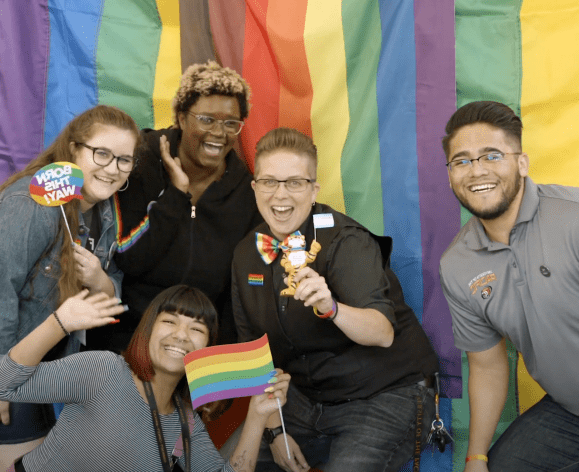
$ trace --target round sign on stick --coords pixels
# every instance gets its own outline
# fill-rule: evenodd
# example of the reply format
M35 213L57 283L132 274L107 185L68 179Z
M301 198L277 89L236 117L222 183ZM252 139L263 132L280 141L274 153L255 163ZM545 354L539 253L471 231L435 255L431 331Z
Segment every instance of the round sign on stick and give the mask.
M38 203L45 206L60 206L76 198L83 199L81 192L83 184L83 174L81 168L74 164L69 162L55 162L44 167L35 173L30 182L29 190L32 198Z
M81 191L84 179L82 170L75 164L68 162L55 162L44 167L35 173L31 180L29 187L29 191L32 198L41 205L46 206L60 206L63 217L68 230L71 241L74 243L70 229L62 205L76 198L83 199Z

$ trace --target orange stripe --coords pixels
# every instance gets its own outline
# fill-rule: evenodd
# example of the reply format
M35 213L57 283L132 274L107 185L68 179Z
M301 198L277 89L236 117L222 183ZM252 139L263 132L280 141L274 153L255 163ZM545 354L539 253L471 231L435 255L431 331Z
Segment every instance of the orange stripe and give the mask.
M245 351L239 351L215 353L209 354L205 357L200 357L191 360L188 358L185 359L185 365L187 373L191 373L193 370L200 369L207 367L213 367L212 373L225 371L226 370L222 364L237 363L248 363L243 368L235 368L235 370L242 370L254 368L254 363L265 357L269 356L269 360L271 360L271 354L269 345L266 338L264 346ZM201 375L196 375L193 377L197 378Z
M267 334L265 334L260 338L249 342L243 343L223 345L208 347L201 350L191 352L185 356L184 360L185 364L195 361L195 360L211 356L226 354L232 354L248 352L262 348L265 346L269 347Z
M291 2L272 2L269 6L267 13L267 29L279 74L280 81L279 102L279 126L291 127L311 136L311 122L310 117L313 92L309 71L304 41L304 32L308 0L295 0Z

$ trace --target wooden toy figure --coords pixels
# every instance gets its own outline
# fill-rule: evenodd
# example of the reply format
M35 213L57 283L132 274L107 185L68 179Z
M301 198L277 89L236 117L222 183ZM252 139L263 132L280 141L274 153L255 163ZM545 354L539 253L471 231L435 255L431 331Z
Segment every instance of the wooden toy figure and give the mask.
M280 296L294 296L297 286L293 280L296 272L315 260L317 254L320 250L321 246L316 240L312 241L309 253L306 250L306 245L305 236L300 234L289 235L287 242L287 248L283 249L284 253L280 263L288 275L288 287L280 292Z

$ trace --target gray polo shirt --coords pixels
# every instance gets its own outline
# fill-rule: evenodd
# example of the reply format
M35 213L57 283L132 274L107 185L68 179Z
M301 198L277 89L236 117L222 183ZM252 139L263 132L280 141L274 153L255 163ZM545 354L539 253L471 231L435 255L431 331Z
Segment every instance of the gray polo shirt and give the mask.
M492 241L487 236L478 218L473 217L462 229L442 256L440 267L441 284L451 311L455 343L458 348L467 351L482 351L493 347L504 337L510 339L522 354L530 374L557 402L575 415L579 415L579 189L554 185L537 185L527 176L523 199L517 220L510 236L510 245Z

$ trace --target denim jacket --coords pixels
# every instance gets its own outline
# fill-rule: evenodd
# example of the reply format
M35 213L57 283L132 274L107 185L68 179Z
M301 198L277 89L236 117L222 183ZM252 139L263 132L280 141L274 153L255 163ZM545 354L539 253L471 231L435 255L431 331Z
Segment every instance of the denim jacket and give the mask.
M43 206L35 202L30 196L29 191L30 177L24 177L14 183L0 194L0 355L5 353L46 319L58 306L59 297L58 288L58 280L61 272L59 258L62 241L57 242L45 253L57 237L59 222L62 214L60 208ZM115 291L115 296L120 297L122 273L115 265L113 256L117 246L116 239L116 230L112 202L112 198L96 204L101 222L101 235L94 252L112 281ZM83 247L88 237L89 230L80 214L79 238ZM79 335L71 336L66 350L66 354L78 351L79 343Z

